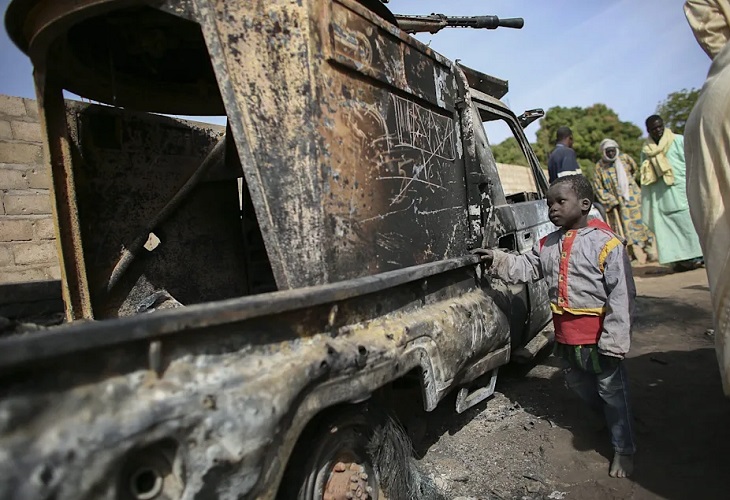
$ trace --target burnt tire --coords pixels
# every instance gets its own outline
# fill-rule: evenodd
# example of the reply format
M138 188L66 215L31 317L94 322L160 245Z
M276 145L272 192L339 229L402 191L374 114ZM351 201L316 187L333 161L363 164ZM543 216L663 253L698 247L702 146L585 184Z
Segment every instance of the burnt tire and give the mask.
M355 498L387 500L381 492L377 474L368 453L368 446L375 430L382 421L373 415L366 406L360 405L355 407L343 408L331 411L319 417L307 428L295 447L283 478L278 496L278 500L317 500L346 498L346 491L352 491ZM360 497L356 496L359 488Z
M294 450L280 487L279 500L339 500L348 498L347 493L352 492L352 498L365 500L439 500L443 498L429 477L419 470L414 459L411 443L402 427L390 417L365 405L334 409L316 419L307 429L298 442Z

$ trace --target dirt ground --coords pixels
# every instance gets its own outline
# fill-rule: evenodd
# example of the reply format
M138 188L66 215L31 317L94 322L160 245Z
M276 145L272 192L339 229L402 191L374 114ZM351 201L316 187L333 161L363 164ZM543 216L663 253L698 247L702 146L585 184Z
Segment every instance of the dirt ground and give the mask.
M453 401L445 401L429 420L425 441L416 448L422 466L451 499L678 499L730 499L727 482L730 472L730 400L723 398L712 339L707 331L711 326L710 298L704 269L675 274L657 266L635 268L638 293L636 322L631 353L625 362L630 378L638 447L635 475L628 479L611 479L607 472L612 450L607 432L598 419L564 386L556 358L545 355L533 366L509 366L500 372L495 396L454 419Z

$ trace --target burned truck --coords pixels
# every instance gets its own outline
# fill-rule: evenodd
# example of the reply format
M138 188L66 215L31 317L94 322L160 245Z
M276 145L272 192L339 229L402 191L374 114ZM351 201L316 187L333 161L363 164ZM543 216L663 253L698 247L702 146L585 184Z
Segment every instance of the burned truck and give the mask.
M550 228L545 207L546 180L520 126L538 115L517 118L501 101L508 83L448 60L405 32L445 18L398 19L380 2L368 0L73 0L12 0L5 19L11 38L32 60L52 192L67 322L63 326L0 339L0 497L22 499L280 498L285 499L401 498L378 460L378 431L394 419L413 429L420 409L431 411L451 392L459 413L491 395L499 369L547 325L550 312L543 281L513 287L484 276L471 249L485 245L524 253ZM511 130L529 162L535 189L505 195L483 124L497 120ZM168 116L225 116L224 130ZM520 24L484 16L483 27ZM83 102L67 103L64 91L83 97Z

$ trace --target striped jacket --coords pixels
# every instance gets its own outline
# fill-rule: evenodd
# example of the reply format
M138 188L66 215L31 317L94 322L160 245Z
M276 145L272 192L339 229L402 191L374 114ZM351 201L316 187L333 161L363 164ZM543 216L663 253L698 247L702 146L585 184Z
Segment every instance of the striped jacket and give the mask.
M509 254L501 251L495 251L490 273L507 282L516 283L534 281L544 277L548 286L548 293L556 326L556 338L560 339L560 322L568 316L590 321L589 317L594 316L598 349L603 354L622 357L628 352L630 345L630 332L636 292L629 259L622 242L612 233L604 223L591 221L587 227L576 230L558 230L541 239L529 253L522 255Z

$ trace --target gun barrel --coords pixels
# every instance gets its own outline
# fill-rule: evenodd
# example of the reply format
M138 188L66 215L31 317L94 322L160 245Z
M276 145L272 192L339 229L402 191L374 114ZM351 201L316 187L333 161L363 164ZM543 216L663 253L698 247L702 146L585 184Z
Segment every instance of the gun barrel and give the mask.
M495 29L501 27L520 29L524 26L524 18L511 18L501 19L495 16L452 17L441 14L434 14L427 16L395 15L401 29L409 33L427 32L436 33L442 29L448 27L468 27L478 29Z

